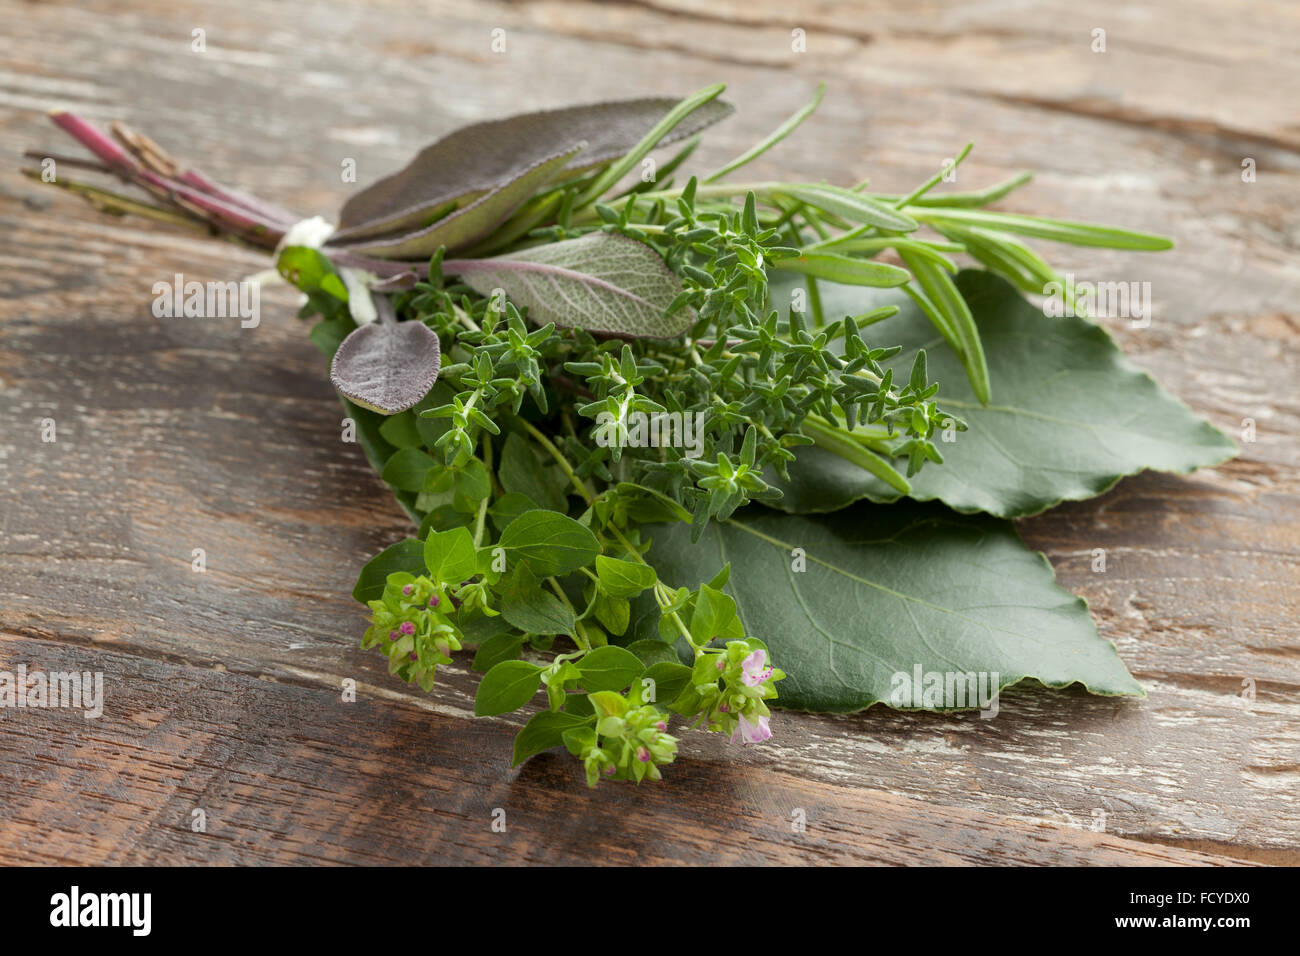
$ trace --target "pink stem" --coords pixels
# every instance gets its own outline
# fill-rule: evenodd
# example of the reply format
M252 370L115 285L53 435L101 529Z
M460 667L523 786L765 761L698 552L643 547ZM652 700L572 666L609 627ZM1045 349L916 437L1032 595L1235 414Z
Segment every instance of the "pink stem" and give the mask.
M286 223L274 221L225 200L194 189L182 183L157 174L139 165L111 139L80 117L67 112L57 111L51 113L52 121L93 153L123 179L145 187L192 213L188 206L198 207L201 212L225 220L239 230L252 234L273 247L284 234Z
M331 248L327 243L321 252L329 258L335 265L360 269L370 272L384 279L387 286L407 288L419 280L413 263L377 259L353 253L349 253L339 248Z
M181 181L214 197L244 208L267 219L283 225L293 225L300 218L281 208L244 193L218 185L201 172L191 168L183 171L178 177Z

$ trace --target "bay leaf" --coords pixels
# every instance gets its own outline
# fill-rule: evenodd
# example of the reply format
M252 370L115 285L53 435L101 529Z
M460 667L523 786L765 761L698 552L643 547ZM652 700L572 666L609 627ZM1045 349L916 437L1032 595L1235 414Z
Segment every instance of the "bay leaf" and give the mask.
M1150 375L1129 363L1104 328L1082 318L1049 317L1002 278L981 270L963 270L954 280L974 316L985 352L995 401L986 407L975 396L961 362L911 301L888 293L827 283L818 284L827 319L859 314L883 304L898 304L900 314L864 329L864 336L874 346L903 345L901 353L885 364L904 382L919 347L926 349L930 379L939 383L938 404L967 422L970 430L934 438L945 463L930 464L910 480L912 499L941 501L960 512L982 511L1004 517L1032 516L1065 500L1081 500L1101 494L1125 476L1145 470L1184 473L1219 463L1237 454L1232 441L1161 388ZM862 498L883 503L900 497L899 492L833 453L814 446L801 446L790 466L790 483L778 483L785 493L773 506L795 513L834 511ZM772 302L788 302L791 283L777 279Z
M774 663L786 672L777 704L788 709L848 713L890 700L900 674L981 674L1000 689L1030 678L1052 688L1078 683L1098 695L1144 695L1110 642L1099 637L1083 600L1058 587L1046 558L1023 545L1012 523L985 515L960 515L936 505L906 502L884 507L863 502L830 516L796 516L752 505L725 522L711 522L697 546L690 543L690 526L678 524L649 527L653 543L649 559L666 583L695 586L729 561L733 570L726 588L735 599L746 634L767 643ZM642 619L643 639L653 638L653 623Z

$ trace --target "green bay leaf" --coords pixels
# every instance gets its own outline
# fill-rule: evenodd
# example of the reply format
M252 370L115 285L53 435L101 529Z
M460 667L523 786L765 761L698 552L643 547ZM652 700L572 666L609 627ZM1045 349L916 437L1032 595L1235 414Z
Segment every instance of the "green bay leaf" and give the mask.
M766 642L774 663L789 675L780 685L779 707L808 711L853 712L890 699L896 673L912 675L918 665L924 672L996 674L999 688L1030 678L1056 688L1077 682L1099 695L1143 695L1110 642L1099 637L1083 600L1058 587L1046 558L1024 546L1011 523L984 515L960 515L936 505L908 502L886 507L862 503L829 516L796 516L751 506L725 523L711 523L697 546L691 546L688 525L655 526L650 559L666 582L702 581L728 560L734 569L726 589L735 597L746 635Z
M970 430L933 439L946 461L928 465L911 479L911 497L923 501L938 499L960 512L982 511L1007 518L1036 514L1065 500L1081 500L1103 493L1123 477L1145 470L1184 473L1223 462L1237 453L1230 439L1166 392L1147 374L1129 363L1104 329L1082 318L1050 318L1001 278L977 269L958 274L956 285L969 305L983 342L994 401L985 407L974 395L961 362L909 300L824 282L820 287L825 314L830 320L892 302L900 305L899 315L868 327L864 335L872 345L903 345L902 353L884 364L905 380L918 348L926 349L930 379L941 385L936 402L967 422ZM819 447L798 447L784 496L775 506L794 513L835 511L856 500L894 501L900 493L860 468ZM773 302L789 302L789 284L774 291Z

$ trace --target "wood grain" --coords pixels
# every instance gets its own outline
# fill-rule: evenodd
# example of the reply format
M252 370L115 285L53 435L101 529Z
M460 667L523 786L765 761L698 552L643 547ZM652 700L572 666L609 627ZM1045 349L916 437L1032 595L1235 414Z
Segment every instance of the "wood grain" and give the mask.
M977 186L1030 167L1038 179L1003 207L1173 232L1178 250L1158 256L1048 247L1051 260L1077 275L1151 281L1157 310L1149 329L1110 324L1127 353L1196 410L1237 437L1246 418L1257 426L1239 461L1192 476L1138 475L1104 496L1019 523L1027 542L1049 554L1062 585L1087 598L1100 627L1151 694L1146 701L1099 700L1078 692L1009 691L996 721L873 710L849 717L780 714L775 746L736 752L717 739L689 733L667 786L586 790L568 756L546 755L509 771L510 720L471 720L473 679L463 658L433 696L409 692L356 646L362 617L347 595L360 562L407 531L402 515L340 428L341 411L288 292L266 292L256 330L226 320L156 320L148 310L156 280L236 278L266 267L265 257L194 235L96 214L73 198L0 173L0 665L103 670L109 701L96 722L70 711L0 710L0 862L409 862L1300 863L1300 621L1295 289L1300 132L1294 117L1297 8L1257 3L1248 19L1212 3L980 5L806 4L793 16L777 2L520 3L251 1L219 7L163 1L0 3L0 118L12 169L25 149L70 150L42 114L61 104L102 122L120 117L215 175L305 214L335 210L355 187L340 181L340 162L355 158L361 184L397 168L427 140L471 119L598 98L685 92L722 79L740 110L700 147L700 169L732 157L805 100L818 78L831 84L821 111L753 171L905 190L974 138L962 185ZM192 809L207 810L207 833L190 832ZM491 29L506 30L507 53L490 52ZM344 678L358 682L358 703L339 700ZM193 29L206 30L207 53L190 52ZM792 29L806 30L807 53L791 52ZM206 550L207 573L191 571L192 548ZM1107 53L1089 49L1096 27L1107 29ZM793 809L807 810L808 832L791 831ZM56 420L58 441L41 442L42 419ZM1090 570L1096 547L1109 553L1105 574ZM1257 182L1240 180L1245 157L1257 162ZM506 833L490 829L496 807L506 810ZM1107 833L1089 832L1102 810Z

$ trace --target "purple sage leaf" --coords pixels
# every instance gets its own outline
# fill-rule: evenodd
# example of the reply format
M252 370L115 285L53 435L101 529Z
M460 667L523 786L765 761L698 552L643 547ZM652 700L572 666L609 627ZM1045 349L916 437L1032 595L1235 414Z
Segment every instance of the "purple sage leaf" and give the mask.
M406 167L358 193L342 207L336 239L341 242L429 225L428 219L452 202L459 209L528 172L541 161L585 142L587 147L564 167L571 172L601 164L628 152L679 101L673 98L643 98L531 113L477 123L458 129L421 151ZM684 139L731 114L731 105L714 99L693 112L659 142L661 146Z
M344 397L361 406L385 415L397 414L417 404L435 383L440 369L440 344L437 334L420 321L397 322L388 296L380 294L375 296L378 321L361 326L347 336L337 349L332 362L330 376L335 387Z
M340 243L338 232L332 237L329 246L384 259L426 260L441 246L451 249L462 248L491 234L494 229L531 196L561 173L565 164L582 150L580 143L562 152L542 160L516 178L428 226L413 232L393 234Z

